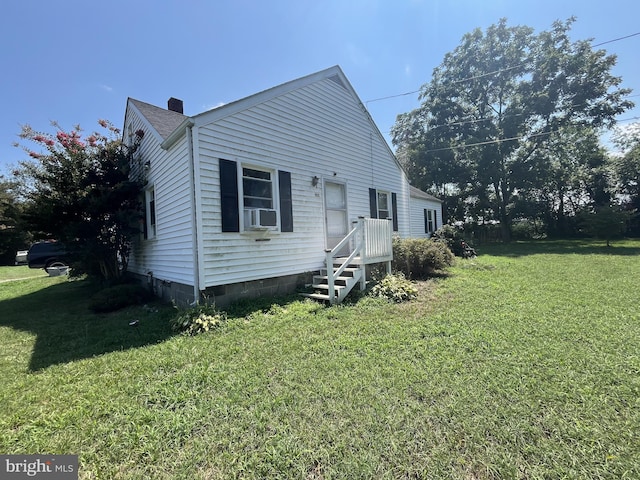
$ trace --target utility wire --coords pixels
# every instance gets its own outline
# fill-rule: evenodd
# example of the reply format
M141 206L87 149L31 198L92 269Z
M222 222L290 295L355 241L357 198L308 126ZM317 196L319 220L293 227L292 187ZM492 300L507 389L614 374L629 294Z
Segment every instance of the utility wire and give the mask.
M486 141L469 144L464 144L455 146L445 147L434 149L429 149L424 151L424 153L430 153L464 148L500 143L508 141L520 140L549 135L557 131L550 131L548 132L543 132L526 136L514 137ZM640 117L636 116L624 119L618 120L617 123L625 122L629 121L640 120Z
M518 68L526 64L524 63L517 65L503 69L498 70L479 75L474 76L458 80L452 83L456 84L492 75L497 74L517 68ZM421 89L412 91L373 99L365 101L366 106L367 104L380 101L409 95L414 94L420 92ZM592 45L592 47L596 47L615 42L630 38L636 36L640 35L640 31L632 34L610 40L596 44Z
M632 121L636 120L640 120L640 117L636 116L635 117L631 117L623 119L617 120L616 122L618 123Z
M434 149L425 150L424 153L428 153L466 148L475 146L479 146L492 144L505 142L508 141L519 140L542 136L549 135L554 132L543 132L526 136L514 137L486 141L469 144L464 144L456 146L446 147Z
M592 45L592 47L595 47L615 42L629 38L639 35L640 35L640 31L632 34L621 37L607 41Z
M393 95L374 99L366 101L365 104L369 104L370 103L388 99L404 96L410 95L416 93L417 93L421 90L414 90L416 91L412 91L400 94Z
M468 120L461 120L453 122L434 125L427 128L431 130L444 127L460 126L470 124L496 120L493 118L478 118L474 119L472 118ZM504 119L525 116L529 115L526 113L516 113L514 114L504 115L500 118ZM573 104L567 106L567 108L571 108L582 107L588 105L588 101L583 103ZM636 94L634 95L630 95L624 98L628 98L640 96L640 94ZM617 120L619 122L626 120Z

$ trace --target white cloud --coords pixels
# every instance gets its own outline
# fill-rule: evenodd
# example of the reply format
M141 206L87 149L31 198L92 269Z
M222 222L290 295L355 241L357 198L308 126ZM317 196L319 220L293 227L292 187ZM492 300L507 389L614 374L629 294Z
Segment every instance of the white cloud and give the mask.
M202 110L203 111L207 111L218 108L227 104L224 102L220 101L220 102L213 104L204 104L201 106Z
M412 73L412 69L411 65L407 64L406 66L405 64L405 74L407 77L411 77Z
M108 92L112 92L114 90L113 87L110 86L105 84L100 84L99 87L104 90Z

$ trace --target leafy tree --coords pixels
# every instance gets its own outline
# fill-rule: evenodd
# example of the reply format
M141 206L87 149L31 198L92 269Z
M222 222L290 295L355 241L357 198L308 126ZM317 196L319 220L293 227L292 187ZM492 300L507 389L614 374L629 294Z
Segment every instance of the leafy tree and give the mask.
M623 129L617 129L613 137L614 142L622 151L622 155L613 158L613 164L614 173L617 184L618 192L625 197L623 199L630 209L640 209L640 123L635 123Z
M611 154L611 162L617 199L630 215L627 234L634 236L640 236L640 190L640 123L634 123L625 126L615 128L612 137L613 142L620 149L620 154Z
M20 223L22 207L17 191L17 184L13 181L5 180L4 176L0 176L0 264L10 265L14 263L17 250L24 249L27 245L29 237L28 233Z
M126 271L132 238L139 234L142 209L140 194L143 179L132 176L132 167L136 166L134 155L144 134L142 130L138 131L131 145L124 144L119 137L121 131L102 119L99 124L107 130L106 134L94 133L83 139L79 125L67 133L54 122L57 132L53 135L34 131L30 126L24 126L20 138L32 141L44 149L43 153L25 148L33 160L23 162L16 174L20 180L26 201L25 216L33 231L43 238L54 238L64 243L72 254L74 274L86 273L112 283ZM136 167L135 172L142 171Z
M572 227L574 223L570 220L587 205L605 205L610 203L610 179L608 164L608 157L604 149L600 146L597 133L593 128L567 126L560 129L558 135L553 135L537 149L528 163L526 175L522 174L522 181L517 196L521 203L537 205L547 225L547 230L550 235L565 236L574 233ZM538 215L522 215L533 219ZM518 209L523 211L523 204Z
M621 79L609 73L617 58L601 50L593 50L589 41L570 42L569 33L574 17L565 22L555 21L550 30L536 35L531 28L524 26L509 27L504 18L484 32L478 29L463 36L461 43L454 51L446 54L442 64L434 69L432 80L421 88L421 107L400 116L392 132L394 144L409 154L413 168L409 170L410 176L430 171L445 172L437 181L435 174L429 182L452 181L461 192L489 202L490 208L484 209L500 220L504 238L509 239L512 207L520 191L531 184L532 175L537 175L540 182L550 179L549 172L535 171L543 166L536 159L537 151L566 128L599 128L612 125L616 115L632 107L633 103L623 98L631 91L619 87Z
M590 211L586 210L580 213L580 218L582 226L586 233L595 237L605 240L608 248L612 239L621 237L625 233L630 216L629 212L624 211L617 207L608 205L599 206Z

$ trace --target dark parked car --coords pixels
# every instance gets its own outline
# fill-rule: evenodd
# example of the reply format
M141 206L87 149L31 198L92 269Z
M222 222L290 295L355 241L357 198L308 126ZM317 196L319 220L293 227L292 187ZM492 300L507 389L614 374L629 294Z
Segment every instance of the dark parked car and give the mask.
M29 250L27 256L27 261L29 268L42 268L46 269L52 267L64 267L69 265L66 259L67 252L66 252L65 246L57 242L46 241L33 244Z

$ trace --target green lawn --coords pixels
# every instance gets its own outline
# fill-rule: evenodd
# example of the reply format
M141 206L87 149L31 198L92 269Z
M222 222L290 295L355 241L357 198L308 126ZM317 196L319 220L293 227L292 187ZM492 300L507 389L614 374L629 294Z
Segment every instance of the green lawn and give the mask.
M459 261L449 277L420 284L420 299L398 306L365 297L354 304L327 308L294 298L236 307L221 330L195 337L174 336L167 325L173 309L134 308L110 315L89 315L86 304L92 289L84 282L45 277L0 284L0 453L79 453L81 479L373 478L548 479L640 478L640 242L626 241L608 249L595 243L565 242L520 243L480 249L479 259ZM136 318L141 324L136 330L127 324Z
M29 267L25 265L18 266L12 266L4 267L0 266L0 282L24 278L42 277L47 275L44 269L29 269Z

